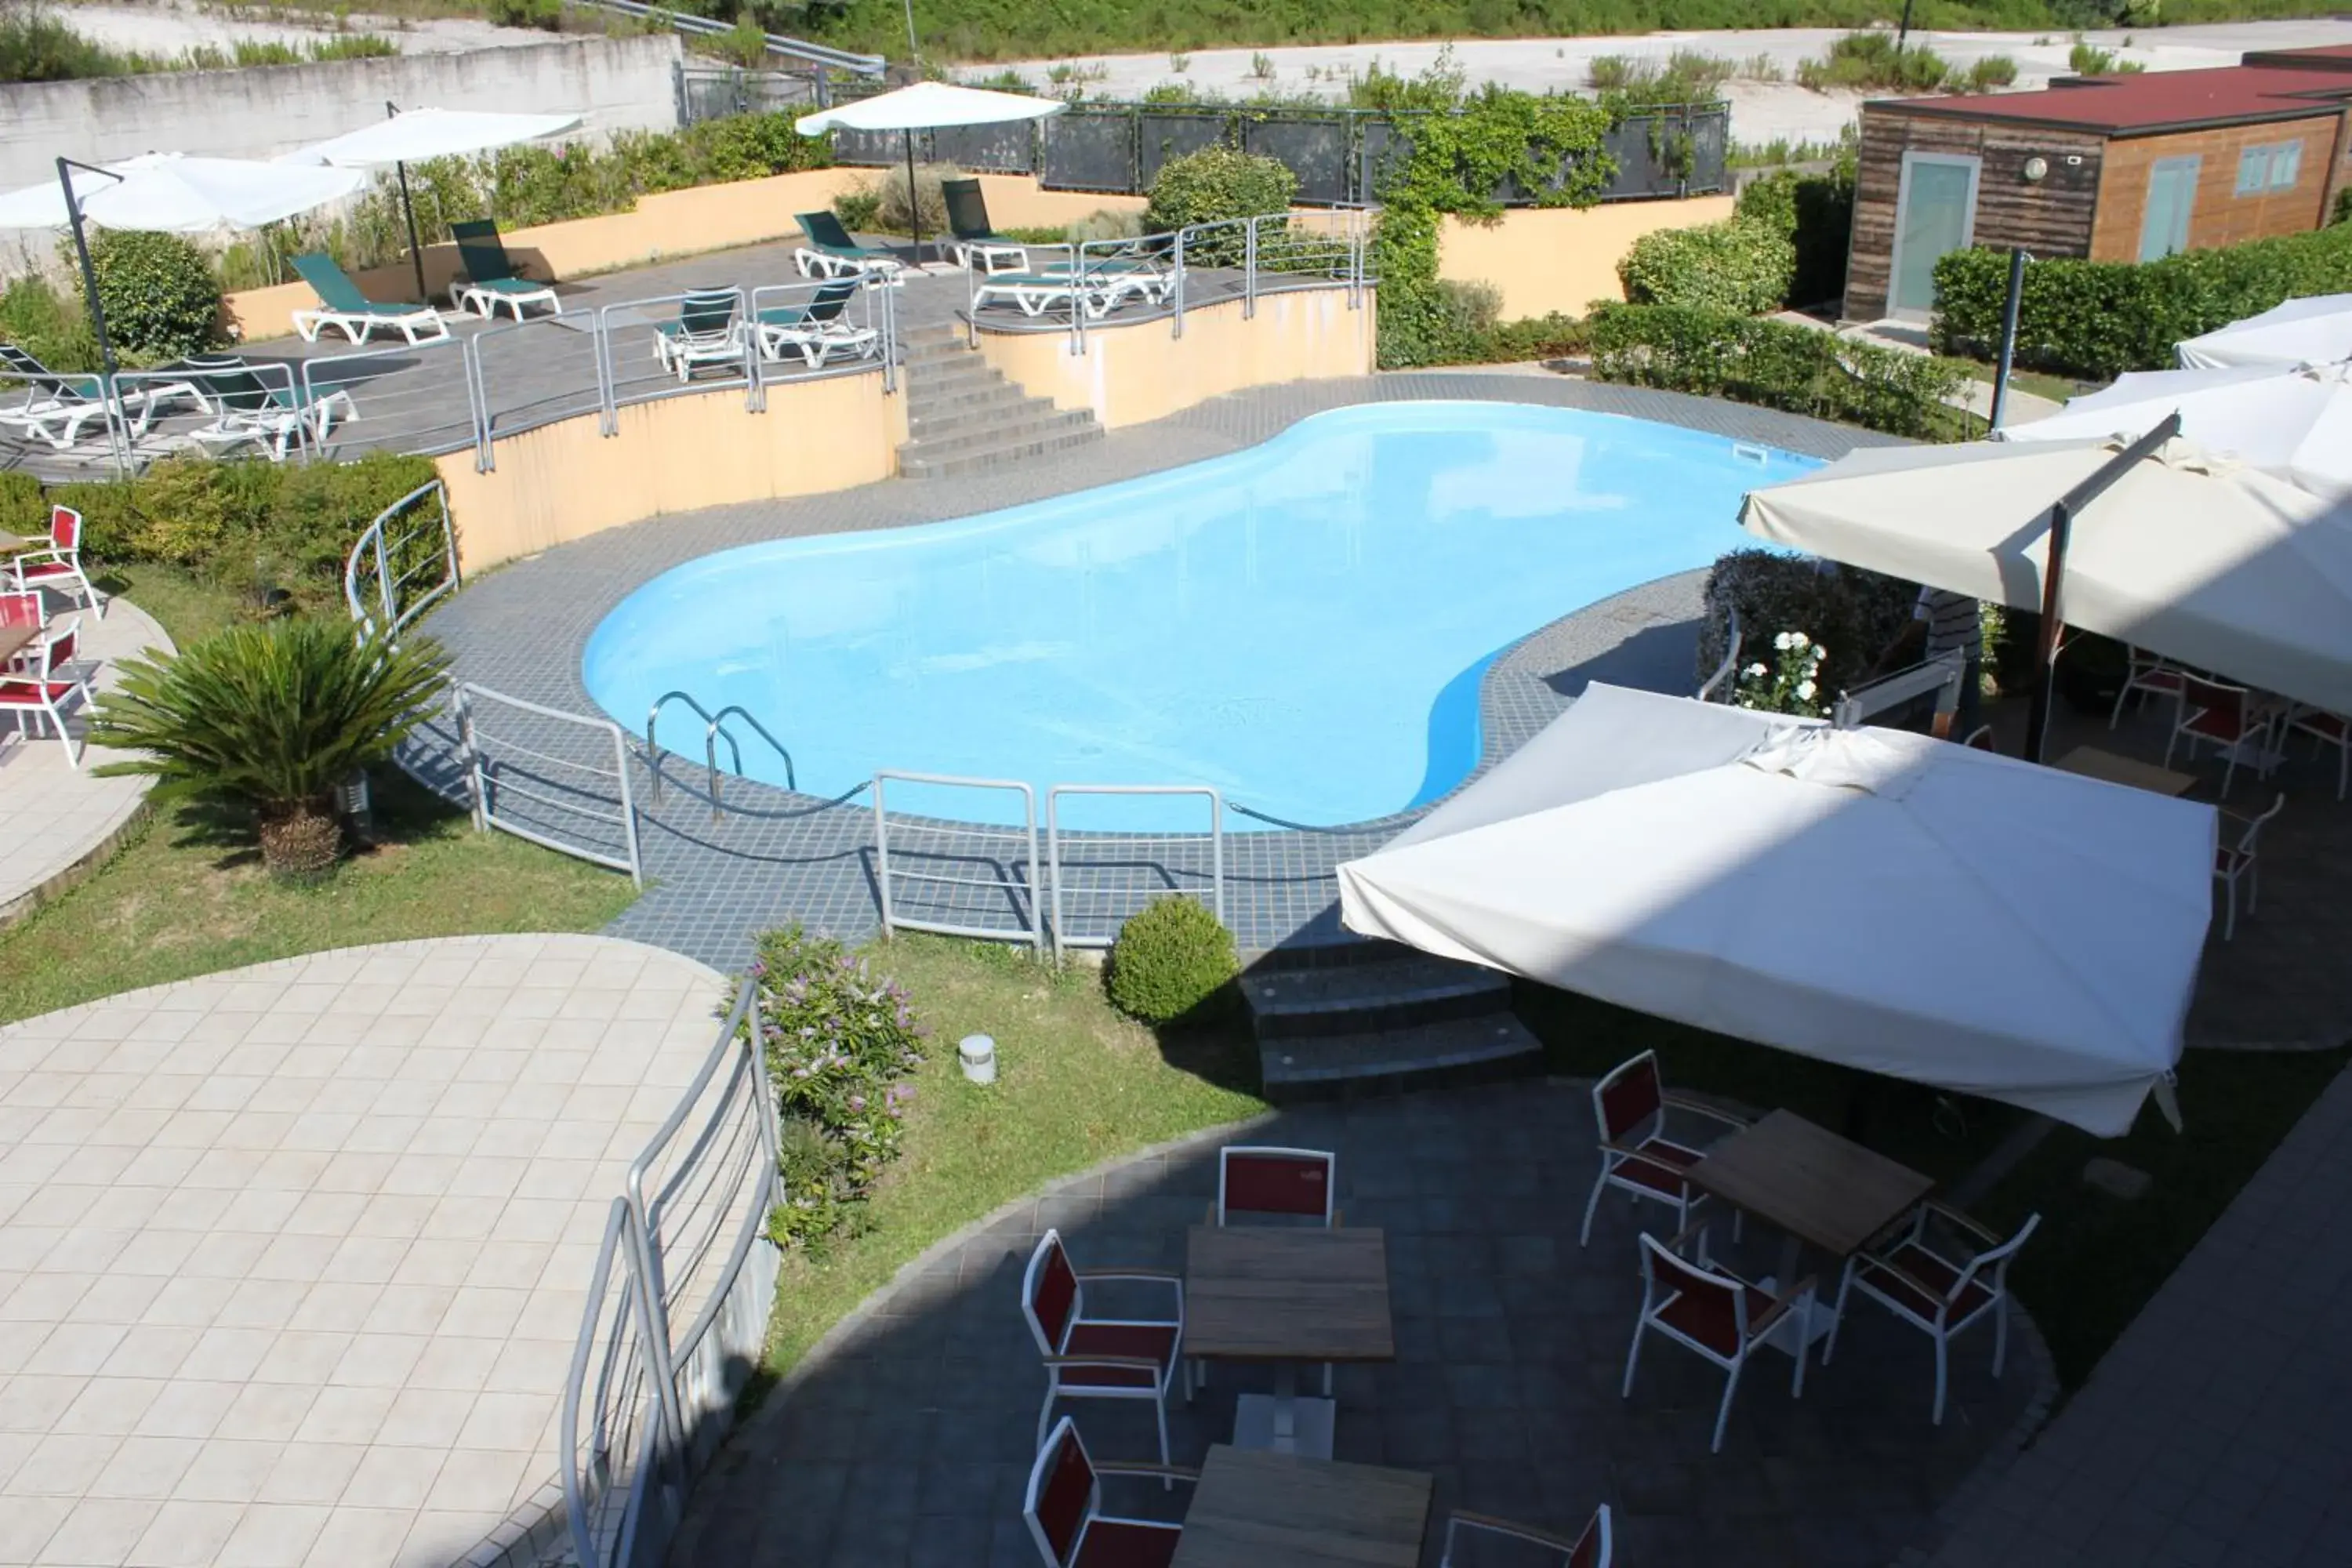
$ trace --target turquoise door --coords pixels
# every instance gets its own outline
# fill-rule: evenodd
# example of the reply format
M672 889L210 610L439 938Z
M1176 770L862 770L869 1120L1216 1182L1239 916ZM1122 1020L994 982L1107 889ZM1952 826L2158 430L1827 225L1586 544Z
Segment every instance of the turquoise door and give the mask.
M2188 249L2189 224L2202 157L2193 155L2158 159L2151 165L2137 259L2147 262Z
M1890 316L1926 319L1935 304L1934 266L1943 255L1970 244L1979 162L1975 157L1906 153L1902 170L1888 309Z

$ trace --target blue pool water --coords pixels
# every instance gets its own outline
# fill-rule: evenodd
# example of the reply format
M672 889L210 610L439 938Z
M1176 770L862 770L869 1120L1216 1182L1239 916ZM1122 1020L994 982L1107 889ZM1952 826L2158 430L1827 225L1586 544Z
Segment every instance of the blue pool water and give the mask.
M1048 784L1209 784L1243 805L1307 824L1342 824L1381 816L1445 794L1479 758L1478 677L1504 647L1564 614L1652 579L1700 566L1748 541L1735 521L1742 493L1818 465L1695 431L1605 415L1519 405L1423 402L1358 406L1313 417L1251 450L1131 481L941 524L771 542L697 559L652 580L623 601L594 632L583 658L586 688L612 718L638 732L656 697L683 688L710 708L740 703L791 748L801 791L832 796L883 768L1015 780ZM1186 828L1204 825L1204 807L1158 800L1085 803L1066 826ZM971 820L1018 820L1011 797L892 786L891 805ZM664 741L691 754L700 748L699 724L675 708ZM781 784L783 764L762 745L744 746L745 771Z

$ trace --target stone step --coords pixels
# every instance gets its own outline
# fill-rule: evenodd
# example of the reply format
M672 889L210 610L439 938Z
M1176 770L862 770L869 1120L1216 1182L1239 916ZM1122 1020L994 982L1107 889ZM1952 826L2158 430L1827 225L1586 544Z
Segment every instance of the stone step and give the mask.
M1447 1087L1538 1072L1544 1064L1541 1044L1513 1015L1499 1013L1469 1018L1454 1018L1380 1031L1270 1039L1259 1045L1264 1092L1269 1100L1290 1102Z
M986 363L985 358L969 345L960 335L941 340L908 342L905 345L907 361L910 363L926 366L972 361Z
M900 472L908 479L942 479L996 468L1053 451L1080 446L1103 438L1104 432L1100 425L1090 422L1059 426L1040 438L1027 434L1003 438L992 445L971 447L936 458L900 449Z
M916 388L910 385L908 409L911 423L1028 400L1020 388L999 377L984 381L960 383L946 390Z
M1009 396L918 412L909 416L910 446L930 447L960 438L992 432L1004 432L1035 424L1067 422L1070 416L1059 414L1046 397L1024 397L1008 387ZM1080 417L1091 417L1081 411Z
M901 447L902 456L929 461L957 458L972 451L992 448L1010 440L1044 439L1066 431L1095 426L1090 411L1059 413L1045 405L1043 410L1018 410L970 423L951 433L922 436Z
M1349 1034L1508 1011L1510 977L1494 970L1421 953L1409 953L1377 961L1246 974L1240 983L1260 1041Z
M908 385L910 396L919 399L932 395L967 390L974 386L1004 384L1002 373L975 357L968 361L953 361L932 364L920 364L908 366Z

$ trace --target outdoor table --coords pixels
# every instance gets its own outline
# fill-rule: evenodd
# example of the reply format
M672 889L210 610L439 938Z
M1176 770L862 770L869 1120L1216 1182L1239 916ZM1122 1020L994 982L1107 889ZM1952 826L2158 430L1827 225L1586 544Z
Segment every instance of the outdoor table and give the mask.
M2085 744L2074 748L2053 763L2057 769L2110 783L2174 796L2183 795L2197 784L2195 776L2130 758Z
M21 650L29 646L41 632L41 627L37 625L22 623L0 623L0 668L5 668Z
M0 555L6 555L25 550L36 542L0 529Z
M1715 1144L1685 1175L1692 1185L1779 1227L1785 1234L1777 1275L1757 1282L1772 1293L1798 1278L1801 1248L1811 1244L1839 1266L1912 1209L1934 1185L1930 1178L1781 1109ZM1815 1313L1811 1338L1824 1337L1833 1324L1828 1312Z
M1182 1354L1190 1358L1275 1363L1276 1384L1274 1395L1243 1395L1236 1405L1235 1443L1325 1458L1331 1452L1334 1403L1327 1398L1300 1398L1297 1389L1297 1363L1384 1362L1395 1359L1383 1231L1374 1227L1315 1229L1196 1225L1188 1233Z
M1433 1478L1428 1474L1217 1445L1210 1448L1170 1568L1414 1568L1419 1563L1432 1503Z

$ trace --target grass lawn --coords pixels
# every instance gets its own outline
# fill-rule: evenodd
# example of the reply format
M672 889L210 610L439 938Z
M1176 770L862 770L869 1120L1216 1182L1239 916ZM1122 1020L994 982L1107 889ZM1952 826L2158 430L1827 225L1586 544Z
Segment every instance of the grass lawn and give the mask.
M1255 1082L1255 1062L1245 1020L1237 1016L1222 1027L1161 1042L1110 1008L1095 969L1074 964L1058 973L1001 946L908 935L865 949L878 972L900 980L931 1036L929 1058L918 1074L903 1154L866 1207L864 1234L785 1258L765 1368L772 1375L788 1371L826 1329L932 1243L1045 1183L1137 1149L1256 1113L1265 1107L1253 1092L1229 1086ZM992 1087L974 1086L961 1079L953 1042L977 1031L996 1040L1000 1078Z
M98 574L97 585L104 595L127 598L158 623L177 646L244 619L246 596L183 570L161 564L109 565Z
M2013 369L2011 386L2015 390L2059 403L2097 389L2096 384L2083 383L2071 378L2022 369ZM1995 381L1997 366L1971 362L1969 369L1974 379L1989 386Z

